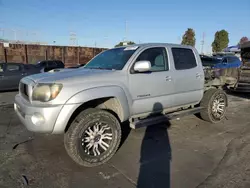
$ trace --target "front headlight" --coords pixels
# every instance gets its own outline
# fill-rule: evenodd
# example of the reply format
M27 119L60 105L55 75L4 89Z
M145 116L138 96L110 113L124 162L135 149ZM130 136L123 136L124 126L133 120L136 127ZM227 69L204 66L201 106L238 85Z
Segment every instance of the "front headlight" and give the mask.
M32 93L32 100L35 101L47 102L51 100L55 99L60 92L63 86L61 85L63 84L38 84L34 89Z

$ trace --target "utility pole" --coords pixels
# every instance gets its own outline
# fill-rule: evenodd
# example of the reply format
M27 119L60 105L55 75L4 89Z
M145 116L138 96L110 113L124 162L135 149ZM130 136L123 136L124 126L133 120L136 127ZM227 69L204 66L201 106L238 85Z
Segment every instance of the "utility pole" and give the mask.
M127 40L127 19L125 22L125 33L124 42L128 41Z
M77 45L77 40L76 33L74 32L70 32L70 45L74 46Z
M14 40L17 41L17 35L16 30L12 29L12 30L14 34Z
M181 44L181 36L178 36L178 40L177 38L178 42L179 43Z
M203 50L205 41L205 33L203 32L201 44L201 54L203 54Z
M2 33L2 39L4 39L4 31L6 31L2 28L0 28L0 30Z

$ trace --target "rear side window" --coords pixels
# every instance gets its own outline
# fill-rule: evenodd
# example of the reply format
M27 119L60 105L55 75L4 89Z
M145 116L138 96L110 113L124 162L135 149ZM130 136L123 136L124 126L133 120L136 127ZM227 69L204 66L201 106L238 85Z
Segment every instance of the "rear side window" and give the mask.
M6 70L9 71L20 71L21 69L19 65L9 64L7 64Z
M191 49L179 48L172 48L172 50L174 61L175 69L178 70L182 70L189 69L193 68L197 66L196 60L193 51Z
M25 64L24 66L25 70L30 70L35 69L35 66L32 64Z
M0 64L0 73L5 71L3 69L3 64Z
M52 61L48 61L47 63L47 67L50 68L56 68L57 66L56 62Z
M222 62L224 63L228 63L228 62L227 58L224 58Z
M57 67L62 68L64 67L64 65L62 61L56 61Z

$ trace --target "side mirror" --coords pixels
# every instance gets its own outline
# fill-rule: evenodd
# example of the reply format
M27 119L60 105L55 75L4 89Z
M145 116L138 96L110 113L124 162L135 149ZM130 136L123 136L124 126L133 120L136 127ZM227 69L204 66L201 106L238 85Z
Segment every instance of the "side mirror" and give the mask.
M134 71L139 72L146 72L151 70L151 65L150 61L139 61L135 63L134 67Z

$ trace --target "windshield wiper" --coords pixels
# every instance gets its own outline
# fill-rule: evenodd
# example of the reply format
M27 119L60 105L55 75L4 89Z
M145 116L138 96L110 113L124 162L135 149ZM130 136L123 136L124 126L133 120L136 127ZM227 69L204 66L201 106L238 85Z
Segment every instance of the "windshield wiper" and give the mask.
M95 67L86 67L84 68L90 69L94 69L107 70L115 70L111 68Z

